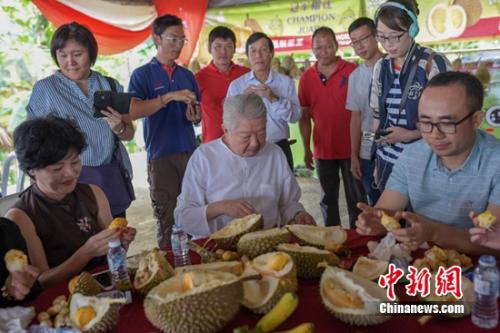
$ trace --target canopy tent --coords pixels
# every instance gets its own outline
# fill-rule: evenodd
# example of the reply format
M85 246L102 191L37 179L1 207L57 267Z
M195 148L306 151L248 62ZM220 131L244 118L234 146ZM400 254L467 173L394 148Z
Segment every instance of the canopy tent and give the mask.
M188 40L179 59L182 63L188 64L199 40L201 45L198 57L202 59L207 56L204 52L208 31L216 25L225 25L232 28L236 33L240 47L244 44L249 34L256 31L263 31L272 37L277 51L291 51L310 50L311 43L310 36L313 30L321 25L330 26L336 31L340 46L348 46L349 38L346 32L348 24L357 17L362 16L372 17L375 10L382 1L350 0L302 0L298 1L278 0L95 0L32 0L44 16L56 26L73 21L77 21L88 26L94 33L98 41L100 54L112 54L119 53L134 47L148 38L151 33L151 23L156 17L169 13L179 16L184 20L186 36ZM499 34L500 18L497 5L485 0L454 0L452 4L444 4L438 0L431 1L419 1L420 14L418 19L421 30L417 40L424 43L454 40L496 38Z
M179 60L184 63L188 62L195 48L204 19L208 4L208 0L133 0L33 0L33 2L47 19L57 27L68 22L76 21L89 27L95 36L98 42L100 54L113 54L123 52L136 46L148 38L151 34L151 24L156 17L169 13L178 16L184 20L186 37L189 41L184 47Z

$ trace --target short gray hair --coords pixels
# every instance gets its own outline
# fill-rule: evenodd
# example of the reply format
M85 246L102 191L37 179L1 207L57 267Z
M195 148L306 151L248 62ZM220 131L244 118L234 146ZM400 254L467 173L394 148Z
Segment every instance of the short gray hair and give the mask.
M265 118L267 115L266 107L261 97L255 94L244 94L227 97L225 100L223 106L223 126L231 132L234 128L236 123L236 119L239 118L249 119Z

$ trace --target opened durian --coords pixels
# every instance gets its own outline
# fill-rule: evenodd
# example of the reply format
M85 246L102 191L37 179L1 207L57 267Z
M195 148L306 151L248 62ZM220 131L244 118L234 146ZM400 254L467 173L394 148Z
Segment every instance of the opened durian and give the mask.
M337 252L338 250L347 239L347 234L343 228L339 226L327 227L304 225L288 225L287 228L295 237L297 237L302 245L306 245L313 246L331 251Z
M292 258L295 264L297 271L297 276L301 278L316 278L320 277L324 270L324 266L318 266L319 263L324 263L328 265L335 265L339 262L339 258L336 255L329 251L310 246L301 246L297 244L279 244L276 249L289 254Z
M70 294L79 293L86 296L94 296L101 292L101 287L94 277L89 273L84 271L82 273L70 280L68 287Z
M135 275L136 272L139 267L139 264L141 260L142 259L149 254L152 250L145 250L131 257L127 258L127 267L130 274ZM163 250L153 249L158 251L161 256L165 257L167 253Z
M227 261L225 262L218 262L202 264L185 266L175 268L175 274L183 273L195 270L218 271L231 273L239 276L242 274L244 269L242 261Z
M379 313L379 306L380 302L388 302L389 300L386 295L386 291L370 280L358 276L351 272L338 268L329 266L325 269L320 282L320 294L324 305L335 317L344 322L352 325L363 326L380 324L391 318L389 315Z
M174 271L166 259L158 249L155 249L140 260L138 269L135 275L133 284L135 289L144 294L146 293L161 282L174 275Z
M118 321L120 305L115 303L116 299L106 298L101 298L89 296L85 296L79 293L76 293L72 295L70 306L70 317L72 325L84 333L93 333L106 332L112 329Z
M259 280L248 280L243 282L244 296L242 304L255 313L267 313L280 300L281 296L287 292L295 292L297 289L297 276L295 266L293 260L287 253L281 252L271 252L255 258L251 263L247 263L243 276L249 276L259 274L263 277Z
M247 216L233 220L227 225L223 228L211 234L209 238L210 239L217 243L218 246L225 249L235 249L237 244L239 240L244 234L262 229L264 224L263 220L262 215L258 214L252 214Z
M242 236L239 240L237 244L237 248L238 252L242 255L246 255L252 258L259 256L259 255L274 251L275 247L279 244L288 242L290 238L290 233L287 229L283 228L273 228L271 229L261 230L248 233Z
M353 273L357 275L365 278L369 280L373 280L378 279L380 275L386 272L389 263L387 261L383 260L374 259L363 256L360 256L356 262L353 268Z
M146 316L152 324L166 333L206 333L219 331L238 313L243 294L241 279L232 273L209 271L191 271L191 272L179 274L161 283L150 291L144 301L144 308Z

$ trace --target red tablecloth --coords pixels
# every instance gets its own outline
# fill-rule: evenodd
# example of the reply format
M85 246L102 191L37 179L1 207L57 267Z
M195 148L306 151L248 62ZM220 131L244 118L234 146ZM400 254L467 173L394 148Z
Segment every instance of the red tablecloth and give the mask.
M297 291L300 301L297 309L292 316L278 329L283 330L289 329L303 322L314 322L317 333L344 332L394 332L398 333L423 332L488 332L473 325L469 316L461 319L454 319L436 316L423 327L417 321L419 315L393 315L392 319L379 326L361 327L355 327L342 323L327 312L320 299L318 280L301 280ZM121 309L119 322L112 332L119 333L140 333L161 332L147 321L142 307L143 297L139 294L133 294L133 303L125 306ZM68 294L66 284L46 291L39 296L36 301L32 302L38 312L46 310L57 295ZM239 313L221 332L231 333L234 328L244 325L254 326L261 316L252 314L249 310L242 308ZM348 237L347 246L351 249L353 258L367 253L366 243L370 240L377 238L360 236L355 231L348 231ZM398 285L395 290L400 300L409 301L413 299L405 294L403 285ZM199 262L199 257L192 255L193 263ZM172 263L171 253L168 258Z

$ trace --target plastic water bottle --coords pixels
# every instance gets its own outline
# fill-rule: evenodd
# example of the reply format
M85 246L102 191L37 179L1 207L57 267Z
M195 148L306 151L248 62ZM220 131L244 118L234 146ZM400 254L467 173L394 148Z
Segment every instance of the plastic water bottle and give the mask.
M185 266L191 264L189 254L189 240L187 235L178 224L174 224L172 231L171 238L171 244L172 250L174 257L174 263L175 267Z
M496 266L496 258L490 255L482 255L479 260L479 264L474 273L474 289L476 297L476 301L473 307L472 314L472 321L476 326L487 329L494 328L498 325L498 313L497 298L499 294L499 272Z
M131 289L131 283L128 271L127 265L126 252L121 245L120 240L112 240L108 242L109 247L107 257L109 270L114 288L121 291L126 291Z

